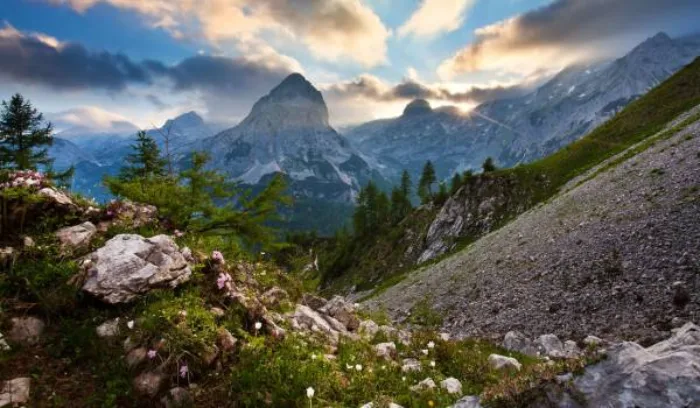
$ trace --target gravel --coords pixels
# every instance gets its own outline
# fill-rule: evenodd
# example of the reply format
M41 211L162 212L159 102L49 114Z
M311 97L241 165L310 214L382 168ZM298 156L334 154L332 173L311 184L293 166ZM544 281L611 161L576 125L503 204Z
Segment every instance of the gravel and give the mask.
M427 299L444 317L443 329L457 336L500 338L508 331L518 330L533 338L545 333L581 340L591 333L610 340L635 340L650 344L669 336L671 328L685 321L700 321L700 122L695 122L674 136L607 170L589 172L594 178L581 177L568 184L557 197L525 213L506 226L484 237L464 250L438 263L423 268L365 303L369 308L386 310L396 320L404 320L417 302Z

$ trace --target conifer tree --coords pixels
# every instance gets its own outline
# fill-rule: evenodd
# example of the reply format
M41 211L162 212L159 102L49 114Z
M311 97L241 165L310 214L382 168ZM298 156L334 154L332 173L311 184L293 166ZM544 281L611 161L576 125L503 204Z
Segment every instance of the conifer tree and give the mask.
M48 155L48 147L52 145L53 141L52 133L53 129L50 123L44 124L43 115L33 107L29 100L24 99L21 94L14 94L9 102L3 101L0 116L0 168L8 168L22 170L30 169L35 171L41 166L50 167L53 161Z
M482 165L482 168L484 173L491 172L495 171L497 168L492 157L487 157Z
M404 169L401 179L401 184L393 189L391 195L391 221L395 224L399 222L409 214L412 209L411 198L410 200L411 190L411 182L409 173Z
M423 169L421 177L419 182L418 189L418 194L423 204L430 202L433 198L432 186L436 181L435 170L431 161L427 161Z
M160 151L155 140L144 131L139 131L136 136L136 142L131 148L135 151L126 157L126 161L129 165L121 169L120 175L120 179L124 181L131 181L137 179L145 179L155 177L163 177L166 173L166 162L161 156Z
M455 173L451 181L450 191L452 195L453 194L456 193L462 185L463 181L461 176L459 173Z

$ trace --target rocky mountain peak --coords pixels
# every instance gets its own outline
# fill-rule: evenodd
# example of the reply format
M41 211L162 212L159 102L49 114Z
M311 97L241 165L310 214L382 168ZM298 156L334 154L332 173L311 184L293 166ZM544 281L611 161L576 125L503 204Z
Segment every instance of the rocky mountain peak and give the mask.
M287 77L276 87L270 92L269 97L273 99L280 100L300 98L311 100L326 105L321 94L304 76L298 73L293 73Z
M175 126L183 128L189 128L201 126L204 126L204 121L202 117L194 111L189 112L185 113L178 116L176 118L167 120L163 127Z
M423 99L415 99L407 105L403 112L403 116L415 116L433 112L430 104L427 100Z

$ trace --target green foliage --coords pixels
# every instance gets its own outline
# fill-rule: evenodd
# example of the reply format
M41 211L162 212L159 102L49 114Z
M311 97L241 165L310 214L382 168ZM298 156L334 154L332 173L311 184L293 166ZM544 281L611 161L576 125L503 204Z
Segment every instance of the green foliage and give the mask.
M433 184L437 181L434 167L431 161L427 161L423 168L421 178L420 177L417 193L420 198L422 203L425 204L429 202L433 199L433 192L432 188Z
M451 181L450 188L450 194L455 194L462 185L463 184L462 177L459 173L455 173Z
M52 130L52 125L48 123L44 125L43 115L36 110L29 101L24 99L21 94L14 94L9 101L2 101L2 112L0 112L0 168L9 168L23 170L29 169L37 170L38 166L49 166L52 162L48 155L47 147L53 143Z
M148 179L162 177L166 174L165 166L166 162L161 156L160 151L155 140L144 131L139 131L136 136L136 143L132 146L133 152L126 157L127 166L123 167L120 172L119 178L124 181L131 181L141 179Z
M482 165L482 169L484 173L487 173L492 172L497 170L497 168L494 161L492 157L487 157L483 163Z
M375 233L379 231L390 222L390 203L388 198L385 193L379 190L374 183L370 181L360 192L358 197L356 209L353 218L354 231L357 236L365 236Z

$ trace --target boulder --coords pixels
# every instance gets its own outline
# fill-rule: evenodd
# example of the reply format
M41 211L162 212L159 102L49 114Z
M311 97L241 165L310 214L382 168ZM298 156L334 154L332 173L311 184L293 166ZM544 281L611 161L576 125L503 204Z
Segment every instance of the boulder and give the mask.
M516 331L509 331L505 336L502 345L504 348L510 351L515 351L525 355L534 356L538 355L537 349L531 340L524 335L520 332Z
M480 403L480 397L476 396L466 396L457 401L451 408L482 408L482 405Z
M125 358L126 363L129 368L133 368L138 366L145 362L148 356L148 350L144 347L139 347L133 349L129 351Z
M329 302L325 299L308 293L304 293L301 303L311 308L312 309L317 311L324 307Z
M223 352L230 352L235 350L238 340L225 328L221 327L217 332L217 343Z
M96 330L98 337L103 338L110 338L115 337L119 335L119 320L118 316L117 318L107 321L98 326Z
M180 387L176 387L171 389L161 400L162 405L166 408L182 408L191 407L193 402L191 397L188 391L184 388Z
M564 349L564 346L560 339L554 334L546 334L537 338L534 343L538 350L540 354L546 356L554 358L562 358L566 357L566 353Z
M138 394L150 397L155 397L165 383L166 377L162 373L154 372L145 372L134 378L133 385L134 389Z
M24 405L28 403L30 398L31 380L30 378L22 377L3 382L0 382L0 407L7 407Z
M598 337L592 335L588 335L585 339L584 337L583 343L587 346L592 347L604 345L606 344L605 340L602 339Z
M192 273L189 265L179 250L177 244L169 237L165 235L159 235L148 239L136 234L120 234L111 239L101 248L89 255L92 264L82 290L108 304L120 304L130 302L153 289L166 287L174 288L190 279Z
M308 330L322 333L329 337L333 341L337 341L339 337L339 332L332 327L325 318L315 311L308 307L300 304L298 304L292 317L292 327L304 330Z
M374 346L375 351L377 356L386 360L391 360L395 357L397 352L395 343L391 342L387 342L385 343L381 343Z
M12 326L8 334L8 339L12 342L20 344L27 344L32 345L38 343L45 327L44 321L34 317L23 317L21 318L12 318L11 321Z
M409 372L417 372L422 370L421 365L419 361L415 359L410 358L408 359L404 359L402 363L402 372L406 373Z
M435 382L430 378L426 378L414 386L411 387L411 390L417 392L434 389L436 386Z
M451 377L444 380L440 383L441 388L445 390L449 394L455 394L462 395L462 385L460 381L455 378Z
M370 339L374 338L379 331L379 326L374 321L370 320L365 320L360 322L358 329L359 334L366 339Z
M0 248L0 266L8 265L12 262L13 262L17 255L17 251L14 248L10 247L6 247L4 248Z
M567 358L575 358L580 356L581 355L581 351L578 346L577 343L571 340L568 340L564 342L564 353Z
M335 296L325 305L319 311L332 317L344 324L348 331L353 331L359 327L360 321L355 315L354 305L345 301L343 297L339 296Z
M88 221L81 224L74 226L62 228L56 232L56 236L60 242L62 247L67 248L78 248L87 245L97 232L96 226Z
M51 201L58 206L63 207L70 207L77 208L69 196L63 192L49 187L47 187L38 191L38 194L43 196Z
M278 287L274 287L264 292L261 296L261 300L264 305L268 307L278 307L282 301L287 300L289 297L287 291Z
M619 408L652 407L679 408L696 406L700 398L700 327L688 322L670 338L647 348L627 341L607 349L607 359L594 365L587 367L583 375L574 380L575 392L584 398L588 407L615 407Z
M11 350L10 346L9 345L5 339L2 333L0 333L0 351L7 351Z
M522 366L517 359L509 357L496 354L492 354L488 357L488 361L492 368L497 370L504 371L511 370L520 371Z

